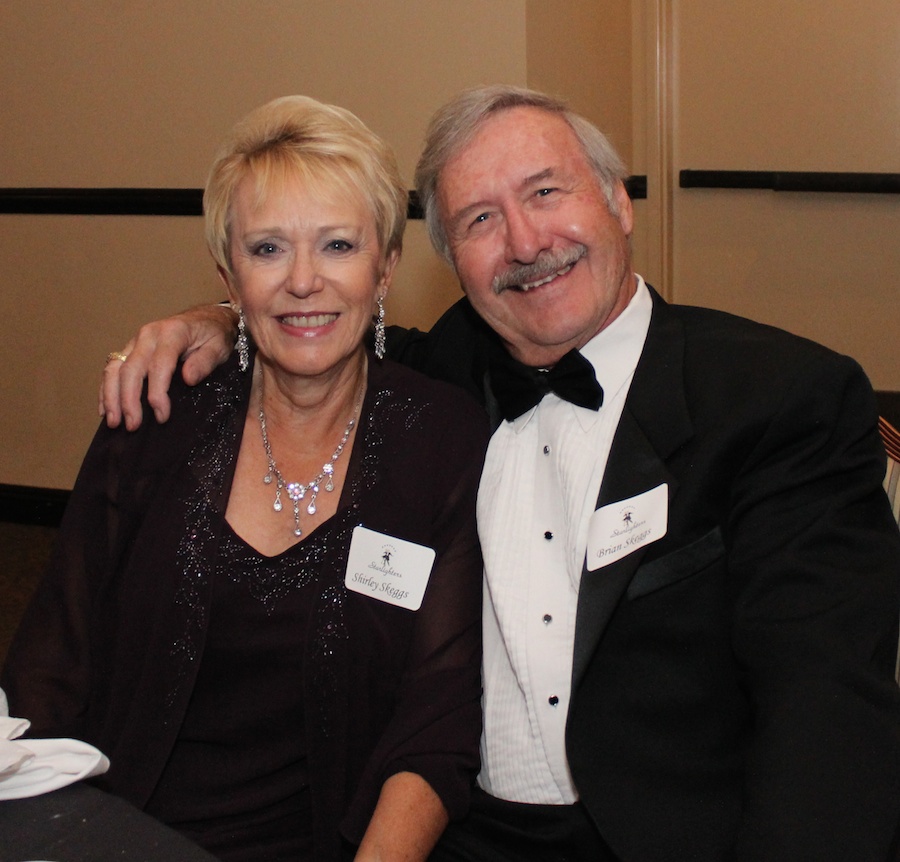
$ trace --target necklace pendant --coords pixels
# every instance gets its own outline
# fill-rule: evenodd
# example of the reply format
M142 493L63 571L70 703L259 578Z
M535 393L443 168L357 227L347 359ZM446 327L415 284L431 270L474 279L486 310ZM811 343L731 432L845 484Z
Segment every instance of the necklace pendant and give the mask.
M267 485L275 484L276 489L273 510L279 514L283 509L281 494L284 489L292 505L294 525L293 533L297 538L301 537L299 501L304 499L309 491L310 500L305 510L311 516L317 513L316 499L320 489L320 482L324 482L324 489L329 492L334 490L334 463L341 455L352 431L356 424L356 415L361 408L365 387L359 392L359 399L354 408L354 415L350 418L342 436L329 461L323 465L322 472L307 484L297 482L287 483L276 464L268 438L266 418L262 405L262 393L260 393L260 407L258 415L263 445L268 462L268 471L262 481Z

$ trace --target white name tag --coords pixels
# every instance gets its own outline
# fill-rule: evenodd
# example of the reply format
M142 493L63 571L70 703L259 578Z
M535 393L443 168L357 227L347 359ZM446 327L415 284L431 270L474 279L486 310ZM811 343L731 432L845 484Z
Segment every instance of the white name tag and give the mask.
M631 498L604 506L594 512L589 525L587 559L587 568L592 571L610 564L640 548L662 538L667 532L668 484L661 484L655 488Z
M412 610L420 608L436 555L433 549L371 530L362 526L356 526L353 531L345 580L347 589L393 605Z

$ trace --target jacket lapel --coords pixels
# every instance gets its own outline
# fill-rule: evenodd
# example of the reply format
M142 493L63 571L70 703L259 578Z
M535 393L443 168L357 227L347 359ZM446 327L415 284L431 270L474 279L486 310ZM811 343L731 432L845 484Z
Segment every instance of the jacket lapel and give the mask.
M692 434L684 393L683 366L684 337L681 323L664 302L651 288L654 306L647 338L613 442L597 502L597 508L628 499L665 483L670 503L677 491L677 481L666 468L665 459ZM573 659L573 692L577 688L618 602L651 545L642 548L608 565L593 571L583 570L578 601Z

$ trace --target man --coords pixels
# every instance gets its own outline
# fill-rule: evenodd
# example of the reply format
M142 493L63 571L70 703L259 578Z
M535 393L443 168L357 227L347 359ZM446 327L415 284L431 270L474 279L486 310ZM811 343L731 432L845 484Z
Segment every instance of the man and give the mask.
M466 295L427 335L392 333L397 356L429 373L454 380L482 400L498 424L487 455L477 508L486 561L483 766L470 817L449 829L435 860L622 860L626 862L753 860L889 860L900 855L900 695L893 679L900 597L900 538L881 488L884 467L871 389L855 362L786 333L713 311L666 305L632 270L632 207L622 184L623 167L601 134L552 98L497 86L464 93L437 113L416 176L432 240L455 268ZM110 362L101 398L108 421L140 422L139 383L150 365L149 400L161 420L168 416L165 388L178 354L194 349L183 374L197 380L227 348L207 322L220 311L205 311L143 329L126 362Z

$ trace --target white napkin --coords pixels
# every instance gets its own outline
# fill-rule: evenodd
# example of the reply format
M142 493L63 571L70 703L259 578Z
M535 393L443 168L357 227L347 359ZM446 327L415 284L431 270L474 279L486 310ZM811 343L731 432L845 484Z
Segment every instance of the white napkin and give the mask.
M0 688L0 800L31 797L55 790L82 779L105 773L109 767L109 759L93 746L74 739L30 739L14 741L30 727L30 721L9 717L7 700L4 692Z

